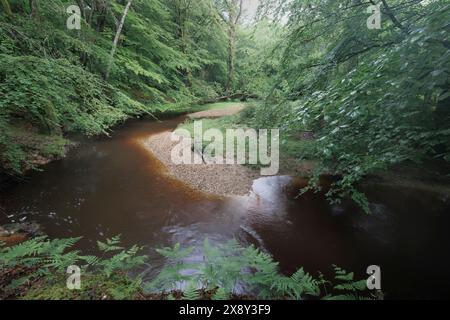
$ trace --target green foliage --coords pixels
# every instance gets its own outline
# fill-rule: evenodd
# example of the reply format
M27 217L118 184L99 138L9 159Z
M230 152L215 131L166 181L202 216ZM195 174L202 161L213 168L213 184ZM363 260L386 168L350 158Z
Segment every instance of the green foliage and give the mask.
M73 246L80 238L59 239L49 240L44 236L37 237L10 248L0 249L0 267L9 269L17 267L21 267L36 271L22 277L14 279L8 286L9 289L15 289L26 283L31 282L42 277L52 277L55 271L62 275L65 272L67 267L76 263L79 259L79 251L72 251L65 253L65 251Z
M73 248L81 238L75 238L49 240L46 236L34 238L16 246L0 249L0 270L5 273L1 276L5 279L9 272L13 275L8 284L2 283L3 290L12 291L22 288L21 297L25 299L130 299L143 296L142 289L158 294L159 298L175 299L175 295L187 300L209 299L218 300L228 300L233 294L238 295L243 290L256 297L266 299L303 299L323 296L327 299L357 299L374 298L366 293L365 281L355 281L353 273L349 273L335 266L337 284L328 291L327 286L332 284L321 277L317 280L301 268L291 276L285 276L278 271L278 264L271 256L252 246L244 247L233 240L221 245L212 246L206 238L203 245L203 261L195 263L188 262L194 248L183 248L178 244L172 248L168 247L156 250L167 260L163 269L150 282L143 282L141 274L136 276L136 272L145 262L148 257L137 255L142 248L134 246L130 249L124 249L120 244L120 235L97 243L101 256L86 256ZM68 290L66 286L66 268L72 265L79 265L82 271L81 290ZM321 285L325 289L325 295L321 290ZM133 271L133 278L127 273Z
M357 189L357 184L366 176L405 162L421 163L432 160L448 161L450 157L449 100L450 47L449 30L450 7L447 1L415 1L389 0L381 4L383 24L381 30L369 30L366 25L368 3L349 1L291 1L265 0L262 12L289 18L284 37L279 43L279 48L283 53L277 83L265 104L256 110L253 120L258 126L272 126L281 128L291 141L298 133L306 131L313 132L316 139L305 151L307 157L319 160L316 175L332 173L343 177L332 186L328 198L334 202L349 196L368 211L367 199ZM319 188L312 183L311 188Z
M101 300L124 300L137 299L141 291L140 286L140 280L134 280L119 274L109 279L101 274L89 273L82 275L82 283L81 290L68 290L66 286L66 277L55 277L46 280L44 284L34 286L29 289L24 295L19 298L22 300Z
M319 283L301 268L291 278L280 274L278 270L278 263L274 262L271 256L252 246L244 248L235 241L231 241L223 245L211 246L206 238L203 247L203 263L184 263L183 261L194 248L180 249L179 243L172 249L167 248L157 251L168 259L169 266L165 267L158 276L156 280L147 285L146 289L151 291L160 290L172 290L183 287L183 282L188 282L184 296L187 300L191 297L197 298L198 290L198 282L206 290L213 290L212 299L226 299L232 294L237 294L237 287L243 287L260 298L280 298L301 299L307 296L316 296L320 295Z
M200 295L197 288L197 283L195 282L189 282L186 288L183 293L183 299L186 300L198 300L200 297Z
M66 25L66 8L74 3L68 0L34 1L35 10L32 14L27 2L13 2L11 15L0 12L0 136L0 166L8 173L21 174L27 169L36 167L32 157L36 154L45 158L56 150L46 147L31 148L26 144L22 144L16 135L3 134L7 128L22 124L34 134L48 135L46 146L53 143L53 137L75 132L87 135L107 134L112 126L130 117L185 108L197 99L217 97L226 78L223 72L223 59L225 55L225 38L220 25L214 22L215 13L210 0L192 1L188 10L189 14L180 21L178 13L182 1L154 1L134 0L127 16L114 59L108 83L104 80L114 35L125 5L123 1L102 1L104 6L96 5L97 1L87 0L82 2L92 9L82 13L81 30L67 30ZM183 35L178 31L183 28Z
M88 135L104 133L112 125L126 118L126 113L111 106L106 96L108 88L99 78L85 71L81 68L73 66L66 60L57 60L43 59L31 56L14 57L0 54L0 77L5 79L0 85L0 93L2 97L0 107L6 119L15 119L19 118L37 127L42 131L50 133L60 132L63 128L66 132L78 131Z
M229 293L223 288L218 288L214 294L213 295L211 299L214 300L228 300L230 297Z
M167 248L157 249L158 253L167 259L167 264L161 272L150 282L146 286L147 290L151 291L168 290L173 290L182 289L182 281L189 281L192 277L182 272L195 266L183 262L183 260L191 254L194 248L189 248L183 249L180 244L176 244L173 248Z
M141 276L132 279L126 276L126 272L135 269L144 264L147 257L137 255L142 248L135 246L127 250L119 246L120 236L108 239L106 243L99 242L99 249L102 253L102 257L92 256L83 256L79 250L74 250L73 246L82 238L55 239L50 241L45 235L31 239L13 247L0 249L0 270L12 270L19 268L27 270L24 276L14 278L4 289L9 290L14 290L26 284L32 284L44 280L46 285L46 290L31 290L29 298L36 297L44 299L63 299L72 295L67 292L65 277L67 268L72 265L79 265L82 271L82 276L88 279L84 284L82 296L88 290L97 285L95 281L102 279L103 283L114 284L105 286L106 293L115 299L124 299L131 296L137 292L141 285ZM109 257L104 257L109 254Z
M354 281L354 273L348 273L344 269L334 266L335 272L335 281L340 284L333 285L333 289L335 293L327 295L322 299L329 300L367 300L376 298L373 294L367 295L367 289L366 280Z
M241 27L239 31L236 56L236 80L234 86L236 91L252 94L262 97L266 97L271 91L281 61L279 51L274 50L278 44L278 39L283 33L282 27L278 24L264 19L248 27Z
M110 254L108 258L104 259L93 256L84 256L79 258L87 263L88 266L97 268L108 278L117 272L126 272L144 264L147 258L146 256L139 256L138 253L143 249L142 247L134 246L129 249L126 249L120 246L120 236L116 236L111 239L107 239L105 243L98 241L97 240L98 248L103 254L103 256Z

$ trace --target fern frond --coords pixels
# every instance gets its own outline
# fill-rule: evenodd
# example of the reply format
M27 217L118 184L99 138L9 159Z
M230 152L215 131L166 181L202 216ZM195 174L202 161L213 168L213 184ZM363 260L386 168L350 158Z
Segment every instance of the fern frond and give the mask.
M198 289L197 290L197 285L196 283L191 281L188 284L185 291L183 293L183 299L186 300L198 300L200 299L200 295Z
M228 292L223 288L218 288L214 294L213 295L211 299L214 300L228 300L230 296L229 292Z

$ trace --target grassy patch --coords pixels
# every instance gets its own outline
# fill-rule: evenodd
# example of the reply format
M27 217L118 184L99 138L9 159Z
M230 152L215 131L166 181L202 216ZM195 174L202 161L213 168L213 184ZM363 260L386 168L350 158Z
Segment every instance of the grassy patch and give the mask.
M19 298L22 300L128 300L139 299L142 294L141 284L139 280L133 280L124 273L118 272L109 277L99 274L89 273L82 276L82 284L80 290L68 290L66 284L67 276L60 276L45 282L41 282L37 281L32 288Z
M280 153L285 155L291 158L294 158L300 160L314 160L314 152L316 144L314 140L296 139L291 136L288 136L283 138L280 144Z
M238 114L214 119L188 119L177 127L179 128L188 130L192 138L194 134L194 121L202 121L203 133L209 129L217 129L221 131L224 137L224 148L226 145L226 130L239 128L245 130L251 128L260 129L252 123L252 118L251 116L255 109L250 105ZM300 133L295 135L286 132L280 129L280 162L287 163L289 167L298 165L298 161L307 160L314 160L314 152L316 147L316 143L314 139L310 139L303 137ZM258 159L258 165L246 165L254 169L259 169L261 166ZM203 141L203 148L209 145L210 141ZM246 143L246 150L248 150L249 145L247 140ZM288 171L293 168L286 168Z
M200 105L196 105L192 106L191 111L192 112L198 112L212 110L231 108L239 106L244 104L246 103L240 102L236 102L231 101L227 102L220 102L208 104Z

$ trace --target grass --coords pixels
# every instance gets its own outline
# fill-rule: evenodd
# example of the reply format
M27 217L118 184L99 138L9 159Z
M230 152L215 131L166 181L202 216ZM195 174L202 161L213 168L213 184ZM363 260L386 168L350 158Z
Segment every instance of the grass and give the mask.
M24 300L125 300L141 299L142 295L142 291L139 281L134 281L125 274L115 273L111 278L98 274L89 273L82 276L81 290L68 290L66 286L66 275L57 277L51 281L41 282L38 281L19 299Z
M227 129L242 129L246 130L251 128L245 121L245 112L240 113L236 114L213 119L206 118L204 119L188 119L183 123L178 126L178 129L184 129L189 131L191 137L195 136L194 135L194 122L198 121L202 121L202 127L203 133L210 129L217 129L221 131L224 137L223 142L224 146L224 150L226 150L226 133ZM222 109L224 105L231 107L236 106L236 103L220 103L216 104L213 104L212 108ZM257 155L257 164L245 164L245 166L249 167L256 170L260 169L261 165L259 161L259 155ZM246 158L248 158L249 147L250 149L248 138L245 141L245 146ZM202 141L202 147L205 148L212 142L208 141ZM237 151L237 145L235 145L235 155Z
M291 169L290 167L296 167L300 161L307 160L313 160L315 159L313 155L316 147L316 143L314 139L305 139L297 135L286 134L283 130L280 130L280 161L285 164ZM203 132L209 129L217 129L221 131L224 136L224 145L226 145L226 130L229 129L241 128L245 130L249 128L257 127L252 122L252 114L254 111L254 106L250 105L238 114L212 119L202 119L202 124ZM238 103L230 102L218 103L202 106L206 110L220 109L234 106ZM193 137L194 131L194 122L201 119L187 119L184 123L180 124L178 128L188 130L192 138ZM258 157L258 164L254 165L247 164L246 166L255 169L260 169L259 156ZM211 143L203 140L203 149ZM246 141L246 149L248 152L248 141Z
M237 102L229 101L231 102L220 102L202 105L194 105L191 110L191 112L198 112L212 110L222 109L231 108L245 104L245 103L239 101Z
M153 114L157 117L163 115L166 117L179 115L189 113L193 113L211 110L215 110L222 109L231 108L247 103L238 101L230 101L226 102L221 102L206 104L182 104L178 107L174 108L159 110L160 111Z

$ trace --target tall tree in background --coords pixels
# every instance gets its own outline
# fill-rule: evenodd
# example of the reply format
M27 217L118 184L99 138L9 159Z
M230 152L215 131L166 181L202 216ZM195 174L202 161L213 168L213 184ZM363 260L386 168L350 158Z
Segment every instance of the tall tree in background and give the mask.
M93 3L93 15L95 12L96 18L96 27L97 31L102 32L103 32L106 24L106 19L108 7L108 5L107 1L103 0L94 0Z
M3 9L6 13L8 15L12 15L12 13L8 0L1 0L2 5Z
M237 27L243 12L243 0L215 0L215 2L219 15L222 20L226 25L227 29L228 43L228 52L227 63L228 75L226 87L226 94L229 95L232 93L235 70L236 39L237 31Z
M116 51L118 43L125 21L127 15L129 10L132 3L132 0L128 0L127 4L126 5L120 22L117 29L111 50L109 60L106 71L105 76L105 80L107 81L109 77L114 58L114 55Z
M175 18L174 16L177 27L177 38L180 42L180 46L181 52L185 55L189 54L188 53L189 42L188 37L188 25L191 18L192 0L172 0L171 3L173 7ZM180 71L183 73L187 85L190 87L192 86L192 70L188 67Z
M36 0L29 0L30 13L30 17L34 18L35 17L36 17L38 12Z
M170 26L175 41L174 42L177 48L182 54L182 59L177 59L177 70L182 76L184 85L197 94L199 94L203 97L213 98L218 95L223 95L227 80L227 34L225 25L218 16L218 11L212 0L167 0L167 4L170 10L173 26ZM210 86L205 83L210 81Z

